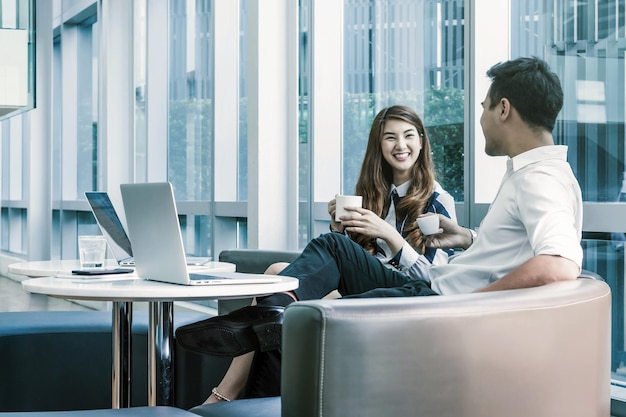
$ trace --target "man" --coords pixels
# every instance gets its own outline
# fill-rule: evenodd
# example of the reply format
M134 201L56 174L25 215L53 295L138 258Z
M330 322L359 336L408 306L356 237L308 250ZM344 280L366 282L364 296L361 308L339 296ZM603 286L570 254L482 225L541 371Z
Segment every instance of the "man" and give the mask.
M441 233L429 237L428 245L440 248L463 248L463 252L451 258L448 264L432 266L429 272L431 289L427 279L410 281L398 286L394 283L357 294L351 297L377 297L439 295L533 287L557 281L575 279L581 270L582 200L580 188L566 159L567 147L555 145L551 132L563 103L563 93L558 79L545 62L537 58L520 58L494 65L487 73L492 82L482 106L481 124L486 141L485 150L489 156L509 156L506 172L494 201L480 226L480 235L439 214ZM265 351L249 386L254 386L252 396L279 395L279 357L276 350L280 345L280 324L282 320L282 308L296 299L320 298L334 288L350 288L350 280L357 280L354 262L347 265L346 256L341 256L346 237L331 233L312 240L303 251L302 255L280 273L300 279L300 287L289 294L276 294L260 300L258 305L208 320L200 332L193 334L206 352L236 356L259 349ZM250 355L245 355L249 362L235 361L222 383L213 390L214 401L238 397L240 389L233 389L234 385L242 386L248 376ZM342 224L348 232L361 232L366 211L355 207L355 215L342 216Z
M478 237L472 242L468 232L459 227L441 218L444 233L431 239L433 246L469 248L446 266L432 268L430 274L434 290L441 294L497 290L537 286L560 280L575 279L580 271L583 256L580 242L582 231L582 199L579 186L566 160L567 150L566 146L555 146L551 132L563 102L563 94L557 76L550 71L546 63L536 58L521 58L493 66L487 73L492 83L483 104L483 112L480 120L485 138L485 152L492 156L508 155L507 170L497 195L481 225Z

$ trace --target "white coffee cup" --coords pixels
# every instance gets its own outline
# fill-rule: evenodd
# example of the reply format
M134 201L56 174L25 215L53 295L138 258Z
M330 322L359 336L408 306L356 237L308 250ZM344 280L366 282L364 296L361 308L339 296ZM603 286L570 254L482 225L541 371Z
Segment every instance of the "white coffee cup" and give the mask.
M435 234L439 232L439 216L436 214L430 214L417 218L417 223L420 229L424 235L430 235Z
M80 264L81 269L86 270L103 269L105 264L107 244L106 238L101 235L94 235L92 236L79 236L78 241Z
M340 221L340 216L350 214L354 214L355 212L346 211L344 207L362 207L362 196L350 195L336 195L336 202L335 221Z

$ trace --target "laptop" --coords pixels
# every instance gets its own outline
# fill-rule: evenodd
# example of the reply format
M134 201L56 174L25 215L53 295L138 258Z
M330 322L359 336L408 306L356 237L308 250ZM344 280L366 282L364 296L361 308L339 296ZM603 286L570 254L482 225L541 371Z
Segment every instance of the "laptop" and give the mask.
M105 192L85 192L85 195L90 205L92 212L101 231L105 237L114 257L117 261L119 265L130 266L134 265L131 243L117 214L107 193Z
M121 266L135 266L131 242L109 197L107 192L85 192L85 195L90 205L92 212L101 231L105 237L113 255L117 262ZM186 256L186 261L188 265L203 265L211 260L207 257L198 257Z
M168 181L163 183L151 183L121 184L121 190L129 236L133 246L133 251L137 276L144 279L177 284L190 285L256 284L280 282L282 278L275 275L246 274L234 272L205 272L201 271L189 273L185 259L184 248L172 186Z

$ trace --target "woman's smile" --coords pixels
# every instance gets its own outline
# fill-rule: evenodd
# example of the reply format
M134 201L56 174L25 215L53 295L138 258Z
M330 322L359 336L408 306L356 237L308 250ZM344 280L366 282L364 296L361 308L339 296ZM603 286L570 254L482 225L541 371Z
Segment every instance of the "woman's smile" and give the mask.
M393 155L397 160L402 161L403 161L409 158L410 154L409 152L401 152L403 153L398 153Z
M393 119L385 122L381 143L381 151L385 160L390 166L392 170L395 184L401 183L407 180L411 177L411 172L419 156L421 148L421 137L416 127L410 123L400 120Z

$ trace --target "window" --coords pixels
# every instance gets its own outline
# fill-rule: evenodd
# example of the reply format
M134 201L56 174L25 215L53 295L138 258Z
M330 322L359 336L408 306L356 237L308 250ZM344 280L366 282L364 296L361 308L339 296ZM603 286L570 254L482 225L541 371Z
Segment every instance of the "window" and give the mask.
M76 81L77 117L75 126L64 126L64 133L68 129L75 130L77 173L76 196L82 200L84 191L98 190L98 64L98 31L97 22L93 21L95 17L64 29L76 33L76 52L77 62Z
M147 135L147 110L146 106L147 74L147 51L148 47L147 40L147 0L138 0L134 2L134 57L133 73L134 87L134 109L135 113L134 122L134 148L135 180L138 182L147 182L147 150L148 146Z
M313 153L313 145L311 141L309 118L310 110L309 103L311 99L309 92L311 80L310 74L311 70L310 30L311 26L310 18L311 16L312 0L299 0L299 46L298 57L299 61L298 68L298 195L298 248L304 248L312 236L311 221L313 210L312 182L314 174L312 170L311 157Z
M169 86L167 158L167 179L172 183L181 214L181 227L185 242L186 251L190 254L202 256L212 256L210 249L211 224L209 215L210 203L213 199L213 130L214 81L213 76L213 21L212 0L170 2ZM196 205L191 205L192 202L200 202Z
M78 254L77 249L77 236L81 234L98 234L99 230L91 213L83 211L80 201L84 201L84 192L100 189L100 165L102 146L98 132L99 98L99 27L96 7L91 6L82 13L72 14L78 10L70 8L66 9L66 18L55 30L52 77L56 81L52 87L52 139L53 144L52 169L53 183L52 250L54 258L76 258Z
M565 101L553 133L556 143L568 145L568 159L580 183L585 203L585 220L583 238L584 259L583 268L597 272L605 278L611 287L613 296L612 359L613 377L622 385L626 379L626 357L624 345L624 240L626 204L620 203L624 186L624 109L625 76L624 45L626 38L623 29L624 10L617 1L595 2L557 2L545 0L527 1L516 0L510 2L508 19L494 19L494 10L505 16L507 12L495 1L484 5L476 11L476 19L500 23L476 28L477 37L484 40L495 33L509 33L508 41L501 45L492 44L491 54L498 50L500 61L511 57L535 55L545 59L559 76L563 85ZM478 170L476 184L482 184L481 179L493 174ZM600 221L608 212L612 222L607 224ZM477 80L485 74L477 73ZM485 56L479 56L476 60L481 61Z
M387 1L345 0L344 19L344 33L343 174L343 190L347 193L353 192L365 151L371 122L382 108L397 104L407 105L417 111L428 129L438 181L460 202L464 201L464 146L464 29L464 2L455 0L433 0L421 2L406 0Z

